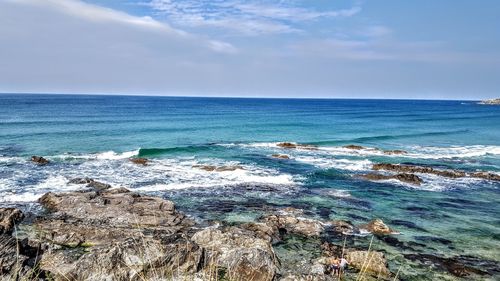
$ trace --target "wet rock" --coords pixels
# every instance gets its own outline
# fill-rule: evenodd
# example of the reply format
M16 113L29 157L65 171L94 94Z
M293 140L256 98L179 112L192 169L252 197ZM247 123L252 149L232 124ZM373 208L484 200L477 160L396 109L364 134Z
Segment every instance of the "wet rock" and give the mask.
M361 150L366 149L368 148L358 145L345 145L347 146L343 146L343 148L355 150Z
M387 261L383 253L374 251L348 250L346 253L346 258L349 262L350 267L354 268L367 274L376 277L387 279L391 276L391 272L389 271Z
M149 160L145 158L130 158L129 161L135 164L146 166L149 162Z
M271 245L269 241L254 236L252 232L235 227L223 229L210 228L202 230L194 234L192 238L196 243L206 249L205 267L221 267L226 269L230 280L250 280L261 281L273 280L278 269L278 261Z
M409 250L414 251L414 249L410 246L405 243L406 242L401 241L395 237L393 236L378 236L378 240L379 239L383 241L387 244L394 247L404 250Z
M399 233L395 231L390 228L380 219L375 219L364 225L362 225L358 228L366 230L374 234L378 235L399 234Z
M413 229L424 232L426 232L428 231L421 227L420 227L414 223L409 221L401 220L392 220L390 223L393 225L403 226L408 228Z
M465 261L461 260L460 256L456 257L448 258L440 256L428 254L408 254L404 255L405 258L413 261L417 261L427 266L436 267L442 270L447 271L453 275L459 277L466 277L472 275L490 275L495 273L495 268L489 272L475 267L472 265L479 265L478 262L467 259Z
M90 178L86 178L75 178L69 181L70 184L86 184L86 187L92 188L97 191L102 191L108 189L110 189L112 186L109 184L103 183Z
M427 236L414 236L414 239L418 241L426 242L430 242L439 243L445 245L450 245L453 243L452 241L441 237Z
M469 173L469 176L472 177L476 178L480 178L492 181L500 181L500 175L494 173L486 172L472 172L474 173Z
M287 208L282 210L275 214L263 217L260 221L277 230L283 229L288 233L296 234L308 237L315 237L319 236L324 229L323 223L317 220L302 217L303 211L298 209L291 208Z
M19 223L24 219L24 215L19 209L11 208L0 208L0 235L3 234L10 234L14 231L14 226Z
M31 159L31 161L35 163L40 165L44 165L49 163L49 161L43 157L39 156L32 156Z
M350 223L346 221L342 220L335 220L330 222L331 226L331 230L332 230L337 233L339 233L345 235L351 235L359 232L359 229L358 229Z
M273 154L271 155L273 158L284 159L290 159L290 157L288 155L284 154Z
M420 185L423 181L417 175L405 173L401 173L393 175L387 175L375 173L370 173L368 174L363 175L360 177L370 180L376 180L374 181L381 180L395 179L403 182L408 183L416 185Z
M407 151L401 150L384 150L383 153L387 155L398 155L407 154Z
M317 146L312 145L302 144L287 142L282 142L277 144L278 147L290 149L301 149L312 150L316 150L317 148Z
M228 166L223 166L205 165L194 165L193 167L203 170L211 172L215 171L216 172L234 171L237 170L244 170L244 168L243 167L238 165Z

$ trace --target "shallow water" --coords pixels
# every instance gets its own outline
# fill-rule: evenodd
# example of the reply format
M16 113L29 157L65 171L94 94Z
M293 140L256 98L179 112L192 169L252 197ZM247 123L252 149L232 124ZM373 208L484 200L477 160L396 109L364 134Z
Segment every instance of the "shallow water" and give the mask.
M440 168L500 172L500 107L480 105L466 101L333 100L193 98L107 96L17 95L0 95L0 205L16 205L27 209L36 208L36 199L48 191L77 190L82 186L67 184L71 178L86 176L118 186L171 198L181 210L199 220L223 220L229 222L251 221L273 208L292 206L304 209L307 215L324 220L345 219L359 225L377 216L402 233L393 240L376 239L373 246L386 251L393 272L401 266L404 279L453 278L441 270L409 261L402 256L413 253L452 256L464 254L500 263L500 183L470 178L450 179L432 175L420 175L424 183L418 186L393 181L373 182L360 179L357 175L369 172L372 164L384 162L429 165ZM409 152L404 155L386 155L375 149L352 150L341 147L349 143L384 149L401 149ZM279 148L276 144L282 140L317 145L317 150ZM209 172L195 167L197 165L242 166L234 171ZM29 161L30 155L42 155L52 161L48 166L37 166ZM135 156L150 158L152 163L145 167L133 164L127 159ZM370 237L351 237L348 243L368 245ZM275 159L271 154L288 154L290 159ZM288 253L284 245L278 252Z

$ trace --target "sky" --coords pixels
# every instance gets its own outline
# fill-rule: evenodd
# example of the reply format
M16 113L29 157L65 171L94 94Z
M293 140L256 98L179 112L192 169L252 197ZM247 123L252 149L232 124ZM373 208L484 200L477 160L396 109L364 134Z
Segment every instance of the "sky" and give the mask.
M246 0L0 0L0 93L64 93L196 96L288 97L442 99L480 99L500 97L500 0L421 0L417 1L377 0Z

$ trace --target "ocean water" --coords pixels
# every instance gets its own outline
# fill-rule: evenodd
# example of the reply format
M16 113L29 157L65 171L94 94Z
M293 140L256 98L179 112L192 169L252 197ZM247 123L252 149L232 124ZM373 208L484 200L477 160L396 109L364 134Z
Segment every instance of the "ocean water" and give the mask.
M37 212L36 200L47 191L81 190L79 185L67 184L70 179L85 176L140 192L171 198L181 210L199 221L218 220L234 223L254 220L272 208L292 206L306 210L306 215L324 220L346 219L357 225L379 217L401 233L396 242L377 238L373 247L385 251L393 272L401 268L401 275L405 280L455 279L439 266L419 263L407 256L428 254L449 257L461 256L473 263L483 263L490 274L480 278L493 280L498 277L500 256L500 182L469 178L452 179L429 175L420 175L424 181L419 187L392 180L377 182L360 179L359 175L368 173L374 163L400 163L426 165L438 168L500 173L500 107L483 105L470 101L348 100L206 98L117 96L32 95L1 94L0 99L0 206L16 206ZM387 155L375 149L350 150L342 147L351 144L382 149L399 149L409 152L404 155ZM317 149L285 149L276 145L283 141L317 145ZM205 171L196 165L232 166L241 168L233 171ZM30 155L41 155L52 161L48 166L37 166L29 161ZM127 160L131 157L145 157L151 160L149 166L138 166ZM350 237L348 244L366 245L371 237ZM275 159L272 154L287 154L291 159ZM287 260L287 246L277 251Z

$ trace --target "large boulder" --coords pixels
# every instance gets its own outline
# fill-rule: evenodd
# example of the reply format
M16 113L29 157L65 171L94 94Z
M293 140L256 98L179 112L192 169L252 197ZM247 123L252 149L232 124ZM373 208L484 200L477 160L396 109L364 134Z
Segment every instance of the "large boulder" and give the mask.
M23 213L19 209L11 208L0 208L0 234L10 234L14 231L14 226L19 223L24 219L24 217Z
M383 253L374 251L352 250L347 250L345 255L350 267L354 268L359 271L358 275L370 275L379 278L387 279L391 276L391 272L389 271L387 261Z
M281 210L276 213L271 215L265 216L261 218L261 222L281 232L284 232L292 234L296 234L308 237L315 237L319 236L324 230L324 224L317 220L303 217L303 211L298 209L290 208L285 209Z
M220 268L224 269L230 280L242 280L265 281L273 280L278 269L278 261L273 249L269 241L258 237L250 231L235 227L223 229L209 228L196 232L191 239L206 250L205 262L206 260L205 268L209 270L215 268Z

